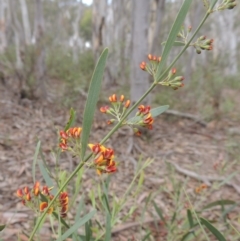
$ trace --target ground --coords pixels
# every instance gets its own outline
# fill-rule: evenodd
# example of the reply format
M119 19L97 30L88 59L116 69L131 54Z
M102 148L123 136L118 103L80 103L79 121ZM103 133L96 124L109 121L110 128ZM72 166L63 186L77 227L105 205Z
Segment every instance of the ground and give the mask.
M119 164L118 171L111 180L111 189L120 196L131 181L139 160L149 158L154 159L152 163L145 171L143 188L137 200L138 207L133 216L127 223L119 223L114 230L114 240L126 240L130 237L138 240L137 231L142 228L138 221L149 194L154 193L154 201L163 209L166 216L170 215L173 204L170 195L174 190L169 175L173 176L177 182L184 182L187 178L186 191L191 197L195 196L199 201L194 202L197 207L214 200L227 199L238 201L240 194L239 157L240 125L227 117L204 124L199 124L192 119L166 114L156 118L153 131L149 131L141 137L133 137L127 129L123 129L114 135L107 144L116 150L116 158ZM33 182L32 175L32 163L37 141L41 139L42 149L48 164L53 167L54 161L51 151L57 146L58 139L57 134L59 129L63 128L68 119L69 109L60 102L46 100L42 101L20 99L7 87L3 85L0 88L0 160L1 164L0 175L0 224L7 224L7 228L0 235L1 240L18 240L17 236L21 230L30 231L30 221L33 213L21 204L15 194L17 189L26 185L31 186ZM91 139L94 143L100 141L110 128L106 123L106 117L98 112L93 127ZM145 224L155 235L156 240L165 240L157 238L165 235L163 231L157 229L153 224L154 209L150 207L146 214ZM93 184L97 182L99 177L89 169L84 177L84 189L87 193ZM77 163L70 155L64 153L61 162L61 167L69 171L73 170ZM81 95L80 100L74 104L78 115L77 124L81 125L82 113L85 99ZM195 188L203 183L207 184L209 190L208 194L199 196L194 193ZM50 231L49 227L44 227L44 233L41 240L49 240ZM237 212L233 211L230 217L238 228L236 220ZM130 200L122 212L125 213L133 205ZM217 215L213 212L207 215L211 219ZM25 235L20 235L21 240L27 240ZM39 172L37 176L38 180L43 181ZM179 213L186 214L186 208ZM224 169L224 173L220 173L220 169ZM164 191L156 193L160 189Z

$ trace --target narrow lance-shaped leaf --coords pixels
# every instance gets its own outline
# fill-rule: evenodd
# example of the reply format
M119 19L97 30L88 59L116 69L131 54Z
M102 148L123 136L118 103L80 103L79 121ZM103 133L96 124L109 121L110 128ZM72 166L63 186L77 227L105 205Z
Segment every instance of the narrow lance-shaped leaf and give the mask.
M202 210L208 209L215 206L228 205L232 205L236 203L234 201L225 199L226 200L220 200L212 202L203 207Z
M177 36L180 30L182 25L189 10L192 0L185 0L183 3L172 27L168 37L166 43L165 47L163 51L161 62L159 63L156 75L156 80L159 81L160 81L159 77L160 78L162 70L171 50L172 46L173 46Z
M161 106L151 109L150 112L153 118L158 116L159 115L160 115L166 111L169 107L168 105L164 105L166 106ZM137 123L140 119L141 121L141 117L137 116L135 116L131 118L127 121L130 123Z
M32 172L33 180L34 184L36 181L35 177L36 173L36 168L37 158L38 156L41 143L41 141L38 141L35 152L32 166Z
M49 187L53 187L54 185L54 184L48 173L48 172L46 168L40 160L39 162L38 162L41 173L46 183ZM56 188L53 188L51 191L53 194L54 196L56 193Z
M205 219L204 218L200 218L201 223L217 238L217 240L222 241L226 241L225 237L221 234L221 232L216 229L212 224Z
M0 225L0 233L3 229L4 231L4 228L7 226L5 225Z
M81 219L80 219L76 222L75 223L71 228L66 231L62 236L57 239L57 241L60 241L67 240L65 239L71 235L82 226L92 218L96 212L95 210L94 210L90 212Z
M76 111L72 110L74 109L72 107L70 110L70 116L68 121L64 129L64 131L67 131L71 126L74 122L75 120L76 115Z
M90 85L88 93L88 95L85 107L83 117L83 124L82 128L83 128L81 136L81 157L83 161L86 150L93 120L94 114L99 96L100 93L102 80L105 66L108 53L108 49L105 49L102 53L99 59L93 74Z
M180 41L175 41L173 44L173 46L185 46L185 43ZM165 41L160 44L164 46L165 45L166 45L167 42Z
M187 211L187 215L189 223L190 228L192 228L194 225L193 219L192 215L191 210L188 209Z

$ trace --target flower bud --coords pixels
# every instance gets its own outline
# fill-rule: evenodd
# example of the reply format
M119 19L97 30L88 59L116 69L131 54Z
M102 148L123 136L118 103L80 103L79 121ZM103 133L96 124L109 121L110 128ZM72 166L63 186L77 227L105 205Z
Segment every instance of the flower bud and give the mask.
M197 39L201 41L206 39L206 36L202 36Z
M121 95L120 98L120 102L123 102L125 97L123 96L125 95Z
M112 102L117 102L117 98L116 94L113 94L113 95L109 97L109 101Z
M128 108L130 105L130 100L127 100L124 105L125 108Z
M150 54L148 54L148 59L151 60L153 59L153 56Z

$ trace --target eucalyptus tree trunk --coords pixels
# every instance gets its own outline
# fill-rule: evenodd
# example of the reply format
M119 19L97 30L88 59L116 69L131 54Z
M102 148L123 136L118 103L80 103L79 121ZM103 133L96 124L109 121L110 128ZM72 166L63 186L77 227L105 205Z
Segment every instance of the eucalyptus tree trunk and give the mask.
M126 78L127 72L128 61L126 61L129 57L129 48L130 42L128 38L127 39L127 35L131 30L131 26L128 25L131 19L130 15L131 13L130 9L131 3L127 0L123 0L121 1L117 0L113 0L111 4L107 9L107 15L105 23L106 23L106 34L103 39L103 45L109 47L109 63L106 68L107 74L105 82L109 85L114 85Z
M16 12L15 5L13 2L14 1L9 1L9 9L11 16L11 25L14 35L15 48L16 54L16 69L17 71L22 69L23 68L23 64L21 56L21 41L23 36L22 35L22 28L18 20Z
M103 40L105 33L105 28L106 28L105 24L106 20L107 4L107 0L93 0L92 9L92 22L93 20L92 29L92 46L94 55L96 60L97 60L100 54L103 49Z
M22 19L24 31L25 41L26 44L29 45L31 44L31 32L29 20L28 11L27 5L25 0L20 0L21 11L22 15Z
M4 0L1 0L0 3L0 53L3 53L7 46L6 31L5 33L6 28L6 24L5 15L4 13L6 8L6 4Z
M150 40L151 45L150 50L151 54L157 55L158 56L161 52L160 34L164 12L165 6L165 0L155 0L153 3L155 4L154 8L156 9L154 16L155 19L154 23L154 27L152 41Z
M80 43L79 45L80 40L79 33L79 23L82 12L82 7L83 9L82 2L83 1L80 1L77 9L76 18L74 22L72 23L73 27L73 49L72 47L73 53L73 61L74 63L78 63L79 59L79 51Z
M147 90L149 85L148 80L148 74L140 69L139 66L140 63L147 60L148 50L148 22L149 16L150 2L145 0L133 0L132 3L132 40L131 45L132 49L131 58L130 68L131 68L130 72L131 86L131 99L134 104L145 92Z
M35 45L36 49L35 54L36 61L35 68L36 91L35 94L34 92L35 97L46 97L46 91L45 87L44 78L46 71L45 56L46 58L45 41L45 26L43 14L43 7L42 5L43 1L41 0L35 0L35 16L34 37L36 42Z
M213 47L215 61L216 60L222 59L222 63L219 63L225 66L224 71L225 76L232 76L237 75L238 70L238 66L237 49L238 43L239 29L235 27L238 26L239 20L236 21L238 15L237 8L230 12L232 13L230 15L229 12L231 11L222 11L219 15L219 17L217 23L219 24L217 28L214 26L217 31L216 36L216 40L214 43L214 49Z

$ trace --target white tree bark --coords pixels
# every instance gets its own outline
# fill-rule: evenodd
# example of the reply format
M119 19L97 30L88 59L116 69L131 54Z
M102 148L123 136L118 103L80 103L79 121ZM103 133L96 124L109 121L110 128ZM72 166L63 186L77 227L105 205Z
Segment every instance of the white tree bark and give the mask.
M79 51L81 46L80 42L81 42L79 35L79 24L80 18L82 14L83 7L82 5L82 1L80 1L77 9L76 18L74 22L72 23L73 27L73 45L73 49L72 47L73 53L73 61L74 63L78 63L79 59Z
M6 27L5 29L6 23L5 16L4 12L6 8L6 4L4 0L1 0L0 3L0 53L3 53L5 50L7 46L6 31L5 33Z
M97 60L103 48L103 40L105 33L105 28L106 28L105 24L106 20L107 4L107 0L93 0L92 11L93 28L92 39L92 46L96 61Z
M130 76L131 82L131 99L134 104L144 93L147 89L149 85L148 80L148 74L140 69L139 66L140 62L147 60L148 48L148 29L150 2L145 0L133 0L132 3L133 4L132 9L132 40L131 47L132 45L131 62L130 66L131 68Z
M156 6L155 5L156 10L154 16L155 17L153 34L152 41L150 39L150 45L151 45L150 49L150 53L154 54L155 55L159 55L161 52L160 35L161 28L162 26L162 22L165 6L165 0L155 0L154 2Z
M44 77L46 70L45 58L46 54L45 45L45 26L43 14L42 0L35 0L35 24L34 35L36 43L36 53L35 51L36 57L35 73L36 85L37 83L36 90L36 94L35 92L36 97L46 97L47 94L45 88Z
M20 0L21 9L23 25L24 30L25 42L28 45L32 44L31 43L31 32L29 20L28 11L27 5L25 0Z
M14 3L11 1L9 1L9 10L11 14L11 26L14 33L15 48L16 52L16 68L19 70L23 68L23 63L21 57L21 51L20 49L21 45L20 45L22 37L22 29L17 18L15 7Z
M233 9L235 10L226 10L219 13L217 24L214 20L214 23L212 27L215 34L215 39L213 51L214 51L214 57L215 61L222 57L225 57L221 60L225 61L225 65L224 72L225 76L233 75L231 76L237 75L238 69L238 62L237 53L238 39L239 29L235 27L237 26L239 20L236 21L238 14L237 9Z

